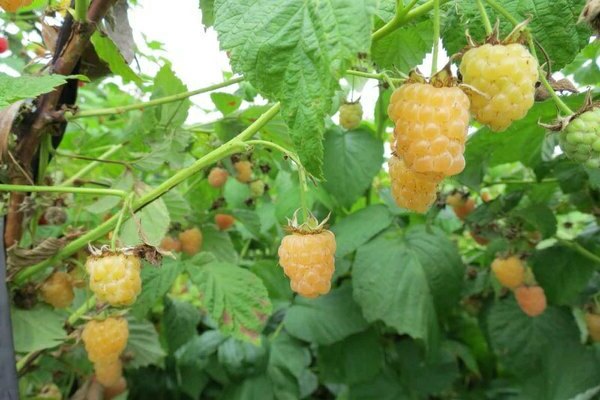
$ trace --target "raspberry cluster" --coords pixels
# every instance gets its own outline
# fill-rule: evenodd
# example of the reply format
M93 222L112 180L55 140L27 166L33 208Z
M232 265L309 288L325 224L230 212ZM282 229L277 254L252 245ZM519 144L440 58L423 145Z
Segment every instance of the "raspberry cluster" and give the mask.
M129 333L127 321L122 318L110 317L102 321L90 320L85 326L81 335L89 360L93 363L97 380L103 385L108 387L117 384L122 377L122 365L120 357L126 346Z
M331 279L335 270L334 259L336 248L335 234L328 230L312 233L293 233L284 237L278 251L280 265L283 267L285 275L289 277L292 290L307 298L314 298L328 293L331 287Z

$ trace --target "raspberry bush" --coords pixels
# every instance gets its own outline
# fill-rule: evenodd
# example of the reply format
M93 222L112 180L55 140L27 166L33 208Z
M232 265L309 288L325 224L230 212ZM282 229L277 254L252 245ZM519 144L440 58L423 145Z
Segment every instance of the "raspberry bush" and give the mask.
M541 400L596 399L600 392L600 288L600 195L598 86L600 81L597 2L582 0L261 1L225 0L178 1L159 9L150 1L66 0L0 1L0 203L5 257L0 265L0 399L214 399L233 400L328 399L514 399ZM155 21L140 21L150 12L159 14Z

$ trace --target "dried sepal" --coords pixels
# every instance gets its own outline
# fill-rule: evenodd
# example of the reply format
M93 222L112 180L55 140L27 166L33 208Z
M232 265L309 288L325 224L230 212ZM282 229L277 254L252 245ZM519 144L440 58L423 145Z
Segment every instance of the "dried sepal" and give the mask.
M319 222L317 218L308 210L308 218L304 222L300 223L299 222L298 214L301 209L299 209L294 212L292 219L288 219L288 224L285 228L286 231L291 233L308 234L317 234L323 232L327 227L327 223L331 215L330 213L323 221Z
M569 123L578 117L582 114L586 112L594 109L600 107L600 102L594 102L592 98L592 94L590 90L587 91L584 103L580 109L574 113L568 116L562 117L559 116L554 123L548 124L542 123L538 121L538 125L543 127L551 131L562 131L566 128Z

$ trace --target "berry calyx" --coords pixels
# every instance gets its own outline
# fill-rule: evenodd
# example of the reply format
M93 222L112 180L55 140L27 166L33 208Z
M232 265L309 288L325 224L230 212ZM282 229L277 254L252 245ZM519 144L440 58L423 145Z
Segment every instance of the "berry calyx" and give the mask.
M396 156L392 156L389 161L389 172L391 183L392 194L398 206L417 212L422 213L426 212L436 200L438 185L444 177L441 174L416 172L408 168L402 160Z
M234 217L228 214L216 214L215 217L215 222L218 228L223 231L228 229L233 225L235 221Z
M40 293L43 300L55 308L66 308L72 303L74 296L72 281L71 277L68 273L61 271L56 271L40 286Z
M127 320L120 317L109 317L102 321L96 320L92 320L86 323L81 335L89 360L94 363L108 363L117 360L126 347L129 333Z
M181 251L188 255L193 255L199 252L202 246L203 241L203 237L202 232L197 228L195 227L184 231L179 234L179 240L181 243Z
M584 112L577 116L568 123L562 132L559 133L559 144L561 148L567 156L569 158L590 168L600 168L600 108L596 108Z
M395 90L391 97L388 112L389 117L395 124L394 134L395 138L394 151L412 171L423 173L435 173L450 176L460 173L465 168L465 160L463 155L469 122L469 98L457 87L438 86L444 84L442 78L432 78L432 83L424 83L419 76L412 75L408 82Z
M239 182L246 183L250 182L252 178L252 162L245 160L235 162L234 167L236 171L236 178Z
M9 47L9 43L7 38L5 37L0 37L0 54L5 52L7 51Z
M523 44L519 43L521 30L524 24L520 24L504 41L499 41L497 29L487 40L485 44L478 46L469 38L470 48L464 53L459 67L463 82L469 88L467 92L471 101L471 110L476 120L487 125L494 131L502 131L508 128L512 122L523 118L533 105L535 96L535 86L538 80L538 63L536 59Z
M105 252L99 255L93 255L89 256L86 262L86 269L89 275L89 282L90 288L101 302L105 302L113 306L128 306L134 303L141 290L141 279L140 275L141 261L139 257L135 255L131 255L120 252L117 253Z
M278 250L279 263L290 280L290 285L293 291L307 298L314 298L328 293L331 287L331 279L335 270L335 256L336 246L335 235L330 231L324 228L327 219L319 223L312 214L302 225L297 222L297 211L289 222L288 229L291 233L284 237Z
M208 177L208 181L209 185L215 188L220 188L224 186L230 174L225 169L218 167L214 167L209 173Z
M525 268L521 259L515 256L511 256L506 258L496 258L492 263L491 268L496 278L501 285L510 289L514 289L524 284L525 276Z
M352 102L350 103L345 103L340 106L339 113L339 122L342 127L347 130L352 130L358 127L362 121L363 111L361 104L358 102Z
M539 286L520 286L514 291L518 305L524 313L531 317L535 317L543 313L547 306L546 297L543 289Z
M182 245L179 239L175 238L171 236L165 236L162 240L160 244L160 248L165 251L180 252L182 248Z
M600 315L589 312L585 314L585 320L589 336L595 342L600 342Z

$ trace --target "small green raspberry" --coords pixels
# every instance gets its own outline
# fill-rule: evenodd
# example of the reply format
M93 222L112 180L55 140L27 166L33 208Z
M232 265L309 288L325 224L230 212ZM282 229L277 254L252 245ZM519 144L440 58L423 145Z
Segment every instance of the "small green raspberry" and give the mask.
M600 168L600 108L585 112L569 123L565 129L559 136L559 143L561 148L567 156L567 157L588 167L593 168Z
M347 130L352 130L358 127L362 119L363 113L362 107L360 103L356 102L357 103L346 103L341 105L339 111L340 112L339 117L340 125Z

